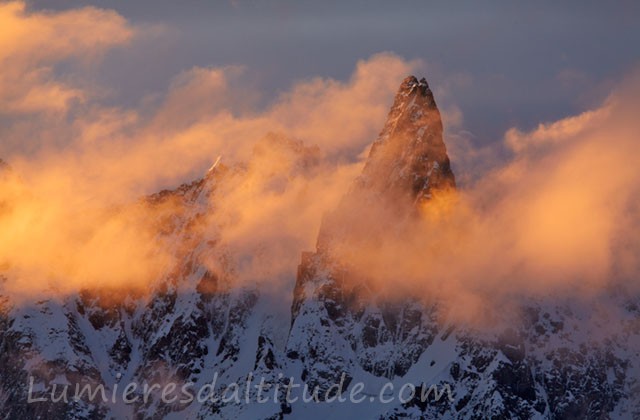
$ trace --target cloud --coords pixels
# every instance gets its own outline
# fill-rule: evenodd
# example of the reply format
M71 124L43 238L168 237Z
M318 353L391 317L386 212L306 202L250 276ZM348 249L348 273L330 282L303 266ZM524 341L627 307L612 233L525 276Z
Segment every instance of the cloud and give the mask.
M237 275L236 285L267 284L268 288L289 292L292 286L301 251L314 247L323 214L336 206L362 168L360 163L331 163L317 147L308 147L283 135L270 134L257 143L245 169L224 180L210 200L213 209L207 218L207 229L216 229L220 240L234 262Z
M358 153L373 141L388 112L389 104L403 77L411 73L422 64L418 61L406 62L390 52L373 55L369 60L362 60L357 63L355 71L347 83L342 83L334 80L318 78L296 84L290 92L284 93L270 113L271 117L282 124L284 130L299 138L308 139L309 143L321 145L328 153Z
M545 144L563 141L568 141L568 139L584 134L584 130L592 126L605 118L610 111L606 106L594 111L587 111L579 115L570 117L548 124L541 123L533 132L525 133L516 128L509 129L505 135L505 142L507 146L515 152L521 152L525 149L535 147L539 148Z
M21 2L0 5L0 20L3 24L2 45L10 46L0 53L3 64L0 100L3 104L2 150L14 171L0 181L1 229L0 262L9 280L4 288L25 296L56 291L62 295L84 288L123 288L146 286L170 271L174 258L158 233L158 225L168 213L182 211L172 203L160 208L141 204L143 195L201 177L217 156L236 173L220 191L210 209L216 208L202 232L220 235L225 246L236 254L240 280L264 281L268 278L290 279L294 273L300 250L313 246L323 212L336 203L358 171L360 153L375 136L399 81L417 64L385 52L359 62L348 82L317 78L298 82L272 102L261 105L261 94L255 84L246 81L242 66L195 67L178 74L165 92L149 96L133 108L103 104L102 87L84 83L82 77L75 82L56 66L71 60L81 65L92 62L111 47L123 47L145 28L133 27L115 12L89 8L57 12L29 12ZM298 168L304 148L299 141L320 146L306 170ZM278 133L261 141L268 132Z
M3 29L0 35L0 105L1 113L18 114L41 112L66 112L73 100L81 102L87 100L87 93L71 84L55 78L54 64L70 59L87 62L94 60L111 47L124 44L132 38L133 32L122 17L113 12L89 7L57 13L38 12L34 13L28 12L24 2L9 2L0 4L0 25Z

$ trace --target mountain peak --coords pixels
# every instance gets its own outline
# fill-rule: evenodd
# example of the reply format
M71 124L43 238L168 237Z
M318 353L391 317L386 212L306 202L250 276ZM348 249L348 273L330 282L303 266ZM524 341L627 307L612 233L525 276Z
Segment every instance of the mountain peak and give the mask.
M419 80L414 76L408 76L401 84L382 130L372 146L361 175L356 180L352 188L336 209L325 216L319 234L317 245L318 251L328 249L332 242L343 242L348 238L371 238L377 229L381 235L390 229L390 225L396 226L410 214L414 214L420 204L431 199L434 192L455 189L455 180L444 143L442 121L432 93L425 78Z
M429 94L431 94L428 83L424 77L419 80L414 76L410 75L404 79L399 90L398 94L403 94L401 95L407 96L414 93L418 93L422 96L426 96Z
M363 185L381 191L395 190L399 193L411 192L412 198L418 200L430 197L432 190L455 188L455 180L450 164L443 138L443 123L432 92L425 78L418 80L414 75L404 79L396 95L385 124L377 139L373 144L360 180Z

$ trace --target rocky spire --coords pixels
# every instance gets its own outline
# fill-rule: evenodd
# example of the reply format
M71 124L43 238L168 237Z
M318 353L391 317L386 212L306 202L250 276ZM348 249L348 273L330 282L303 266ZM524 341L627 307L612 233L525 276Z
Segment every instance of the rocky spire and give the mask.
M413 300L415 291L403 289L400 284L390 284L389 288L379 289L365 266L386 251L385 245L404 242L415 228L423 204L430 205L432 196L438 192L455 188L455 181L443 140L443 124L432 93L425 79L418 80L411 75L402 82L383 128L373 145L362 173L334 211L324 217L317 241L316 252L303 253L298 272L292 307L292 325L286 352L303 364L307 382L322 387L340 381L339 372L350 371L354 365L377 376L392 378L405 375L433 340L436 329L435 314L431 308L425 310ZM393 288L403 298L396 302L386 301L382 295Z
M373 144L360 181L363 187L375 189L379 192L393 195L410 193L413 199L419 200L429 198L432 191L437 190L455 188L455 182L443 138L443 127L440 114L427 81L423 78L419 80L413 76L406 77L400 87L381 133Z
M316 248L322 252L328 250L331 242L338 243L350 240L367 241L378 236L384 236L392 229L397 230L405 219L415 213L418 204L430 199L434 192L455 189L455 181L443 139L443 124L432 93L425 79L418 80L415 76L409 76L402 82L383 128L373 145L362 173L355 182L353 187L334 211L324 217Z

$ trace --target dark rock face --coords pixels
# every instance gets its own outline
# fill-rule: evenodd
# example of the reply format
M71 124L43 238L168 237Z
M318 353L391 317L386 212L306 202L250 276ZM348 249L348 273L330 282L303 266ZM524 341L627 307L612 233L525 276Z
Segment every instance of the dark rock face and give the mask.
M374 190L389 199L394 200L408 195L412 200L428 199L432 190L455 189L455 180L443 139L443 127L439 111L432 93L425 79L418 80L411 75L404 80L396 96L386 122L378 138L373 144L360 180L360 188Z
M244 168L216 167L200 180L145 198L143 205L161 207L170 202L172 211L158 216L158 240L167 242L175 253L175 263L147 294L133 292L115 301L108 293L84 292L58 300L50 299L19 305L0 294L0 414L9 419L53 418L68 419L119 418L162 418L169 414L182 418L322 418L314 404L289 403L283 399L258 407L218 401L162 403L159 391L128 406L83 399L76 401L27 403L27 387L31 376L36 386L34 396L45 396L54 384L91 384L113 389L115 384L168 382L193 383L193 390L210 383L217 373L219 383L244 383L249 377L263 377L268 385L286 387L290 377L320 391L320 401L363 382L373 396L387 380L397 389L411 383L417 392L411 399L384 404L362 405L332 412L339 419L361 414L362 418L510 418L519 419L638 418L640 414L637 373L640 342L638 299L626 295L618 309L624 314L617 334L607 334L607 322L596 326L585 308L573 308L577 303L522 302L522 316L496 332L477 331L447 322L439 302L426 303L413 298L379 296L341 260L335 258L343 241L376 240L391 228L402 234L403 222L415 217L418 206L427 206L436 194L453 191L456 186L443 138L443 127L433 95L426 81L412 76L403 80L383 129L373 145L366 166L338 207L324 219L315 252L304 252L290 300L291 319L276 321L263 289L235 282L232 256L216 234L218 226L201 227L215 221L218 190L244 174ZM295 171L312 171L318 160L318 150L271 134L255 147L258 155L278 150L289 158ZM381 207L387 212L383 221L378 218Z
M439 111L426 81L410 76L405 79L400 87L383 128L372 146L362 174L356 179L350 191L343 199L339 207L325 216L318 238L318 252L322 253L333 247L329 242L352 241L374 241L393 230L400 230L398 225L417 211L418 206L431 198L434 192L455 190L455 179L443 139L443 127Z

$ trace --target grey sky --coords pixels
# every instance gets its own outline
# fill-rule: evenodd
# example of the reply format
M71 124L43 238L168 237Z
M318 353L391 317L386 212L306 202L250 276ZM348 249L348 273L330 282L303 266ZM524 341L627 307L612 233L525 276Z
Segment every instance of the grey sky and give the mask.
M138 0L134 1L97 0L84 3L114 9L135 24L162 24L170 32L152 40L141 39L137 48L113 50L97 71L98 82L117 88L115 100L125 103L138 101L143 95L163 90L178 72L196 66L247 65L247 77L267 93L267 99L298 79L320 75L344 80L351 74L356 61L382 51L391 51L407 59L417 58L426 61L426 75L433 88L446 88L447 96L436 99L458 106L464 115L464 126L481 145L500 139L506 129L515 125L527 129L542 121L555 120L597 104L620 78L637 65L640 57L640 2L629 1L611 2L530 2L457 3L453 4L411 1L239 1L227 2ZM28 2L32 8L63 9L80 5L77 1L43 0Z

